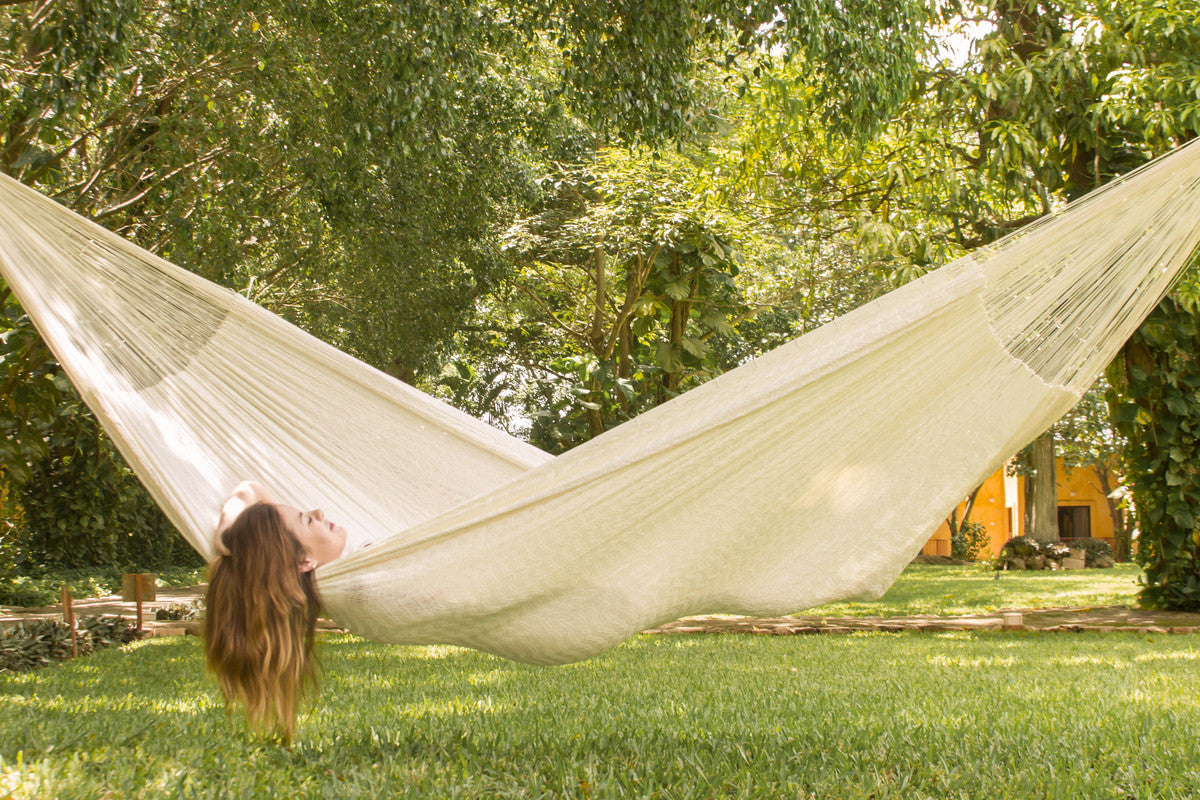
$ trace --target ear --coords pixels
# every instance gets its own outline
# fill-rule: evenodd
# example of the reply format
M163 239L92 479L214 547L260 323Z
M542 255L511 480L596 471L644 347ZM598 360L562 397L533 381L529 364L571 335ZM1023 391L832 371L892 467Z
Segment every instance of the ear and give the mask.
M301 561L299 569L300 573L305 573L313 571L318 565L316 561L310 557L308 557Z

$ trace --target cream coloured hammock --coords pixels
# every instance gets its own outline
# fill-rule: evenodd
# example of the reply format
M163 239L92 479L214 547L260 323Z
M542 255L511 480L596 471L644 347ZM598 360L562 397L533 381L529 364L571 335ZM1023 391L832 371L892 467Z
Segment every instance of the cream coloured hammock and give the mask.
M556 663L586 658L655 623L694 613L776 614L852 596L877 596L887 588L952 507L1015 452L1069 409L1164 293L1200 243L1200 147L1192 144L999 242L969 255L555 459L342 354L237 295L157 258L8 178L0 179L0 271L81 393L160 505L197 550L208 558L219 505L240 479L257 478L296 506L313 507L373 540L372 546L320 568L318 579L329 615L359 634L391 642L460 644L531 662Z

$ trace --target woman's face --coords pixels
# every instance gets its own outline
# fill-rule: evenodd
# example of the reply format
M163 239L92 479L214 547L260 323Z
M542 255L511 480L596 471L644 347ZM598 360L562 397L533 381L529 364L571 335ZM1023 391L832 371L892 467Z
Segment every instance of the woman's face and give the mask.
M323 512L319 509L305 511L278 503L276 507L282 518L285 528L294 535L303 550L304 560L301 567L301 571L308 571L320 565L338 558L344 550L346 539L346 530L325 519Z

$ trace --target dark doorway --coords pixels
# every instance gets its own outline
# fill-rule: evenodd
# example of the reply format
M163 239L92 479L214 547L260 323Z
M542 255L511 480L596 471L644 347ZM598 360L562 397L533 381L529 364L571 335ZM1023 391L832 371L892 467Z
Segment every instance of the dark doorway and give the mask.
M1065 506L1059 505L1058 510L1058 518L1059 534L1061 539L1086 538L1091 538L1090 517L1090 506Z

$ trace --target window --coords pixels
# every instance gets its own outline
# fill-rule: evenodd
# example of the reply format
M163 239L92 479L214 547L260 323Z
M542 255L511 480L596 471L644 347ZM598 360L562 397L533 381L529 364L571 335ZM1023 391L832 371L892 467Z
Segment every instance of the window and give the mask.
M1086 538L1091 538L1090 515L1090 506L1069 506L1059 505L1058 510L1058 518L1059 534L1061 539Z

